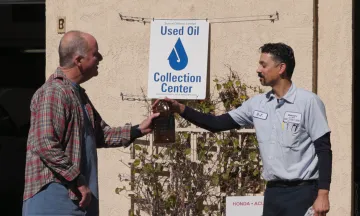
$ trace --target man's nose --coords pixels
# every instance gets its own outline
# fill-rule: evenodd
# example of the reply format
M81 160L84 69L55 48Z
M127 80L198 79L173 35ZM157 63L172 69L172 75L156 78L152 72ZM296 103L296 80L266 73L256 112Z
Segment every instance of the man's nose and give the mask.
M261 68L260 64L256 70L257 73L261 73L262 71L262 66Z
M101 53L98 53L98 57L99 61L102 61L103 59L103 57Z

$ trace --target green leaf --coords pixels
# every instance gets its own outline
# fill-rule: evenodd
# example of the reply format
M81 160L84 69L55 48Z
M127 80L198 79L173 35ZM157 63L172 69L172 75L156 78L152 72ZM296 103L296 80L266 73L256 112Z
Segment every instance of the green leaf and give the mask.
M183 135L185 139L188 139L189 137L189 133L184 133Z
M151 164L147 163L149 164L146 164L144 165L143 170L147 173L151 173L154 169Z
M236 86L240 86L240 84L241 84L239 80L238 80L235 82Z
M204 209L204 210L207 214L210 210L208 206L205 206Z
M205 158L205 153L207 153L203 150L201 150L198 157L200 158L197 158L201 161L203 161Z
M204 112L207 113L211 112L210 111L210 108L205 108Z
M220 84L216 84L217 90L220 90L222 87Z
M255 160L257 155L256 152L251 152L250 154L250 158L253 162Z
M171 195L167 198L166 203L167 204L165 204L167 208L173 208L176 204L176 198L178 198L174 195Z
M234 143L234 147L240 146L239 145L239 141L240 140L236 139L232 142Z
M213 185L217 186L219 183L219 176L217 174L213 174L212 179L211 180Z
M185 151L186 156L187 155L190 155L191 153L191 148L187 148Z
M217 83L219 80L217 78L213 80L213 81Z
M135 150L139 150L138 151L142 149L139 145L136 145L134 146Z
M156 172L160 172L164 169L163 168L161 164L156 164L156 169L155 167Z
M225 173L223 174L222 175L222 179L224 180L228 180L229 178L229 173Z
M120 194L120 192L126 189L124 185L122 188L116 188L115 191L116 194Z
M133 163L134 167L138 166L140 164L140 160L139 159L135 159L135 161Z

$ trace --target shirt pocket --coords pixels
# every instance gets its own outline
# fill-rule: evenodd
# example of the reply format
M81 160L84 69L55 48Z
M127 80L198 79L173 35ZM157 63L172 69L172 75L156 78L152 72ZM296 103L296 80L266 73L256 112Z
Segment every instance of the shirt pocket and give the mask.
M266 143L270 138L271 133L269 132L269 128L271 128L271 126L267 120L259 119L254 118L254 123L256 135L257 139L259 143Z
M283 123L282 128L282 140L281 145L287 148L295 148L299 146L299 141L300 133L302 129L301 124L293 123Z

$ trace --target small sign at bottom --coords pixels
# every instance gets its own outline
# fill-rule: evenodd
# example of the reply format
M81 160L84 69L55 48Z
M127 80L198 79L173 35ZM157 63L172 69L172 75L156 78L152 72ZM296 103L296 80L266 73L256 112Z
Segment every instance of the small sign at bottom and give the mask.
M226 216L239 216L239 212L241 215L248 216L262 216L263 214L263 209L264 197L262 196L228 196L230 197L226 197Z

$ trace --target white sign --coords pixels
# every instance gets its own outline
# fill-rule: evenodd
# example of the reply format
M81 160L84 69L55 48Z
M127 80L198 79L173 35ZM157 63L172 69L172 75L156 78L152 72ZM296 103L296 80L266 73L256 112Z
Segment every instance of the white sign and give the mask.
M168 97L174 99L204 99L206 95L207 67L208 55L208 45L209 23L205 20L154 20L151 25L150 48L148 87L148 98L161 98Z
M262 216L263 212L263 203L264 197L262 196L229 196L231 197L226 197L226 216L237 216L241 215L246 216Z

